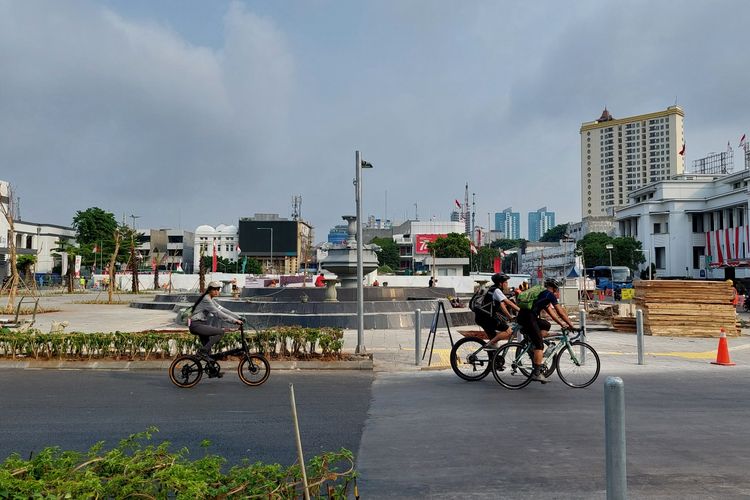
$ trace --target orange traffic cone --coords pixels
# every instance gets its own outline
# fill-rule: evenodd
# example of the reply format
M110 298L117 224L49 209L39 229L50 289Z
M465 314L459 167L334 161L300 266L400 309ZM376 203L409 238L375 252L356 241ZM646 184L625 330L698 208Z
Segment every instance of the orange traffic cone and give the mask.
M734 366L736 363L731 362L728 349L728 343L726 337L725 329L721 327L721 334L719 340L718 348L716 361L710 363L712 364L728 366Z

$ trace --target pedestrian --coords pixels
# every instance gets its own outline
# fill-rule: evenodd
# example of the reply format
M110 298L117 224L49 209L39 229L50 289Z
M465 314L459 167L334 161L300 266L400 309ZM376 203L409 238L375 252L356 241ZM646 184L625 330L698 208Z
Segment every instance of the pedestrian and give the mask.
M316 278L315 283L315 287L324 287L325 285L325 278L323 273L322 270Z
M377 287L379 286L379 283L377 279L373 282L372 286Z
M430 277L430 279L428 283L428 287L432 288L434 285L435 281L433 277Z

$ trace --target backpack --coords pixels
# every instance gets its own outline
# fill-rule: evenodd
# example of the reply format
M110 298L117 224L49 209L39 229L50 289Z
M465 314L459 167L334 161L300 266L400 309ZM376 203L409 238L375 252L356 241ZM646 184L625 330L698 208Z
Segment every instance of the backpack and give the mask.
M531 310L535 302L539 296L546 288L542 285L536 285L517 295L517 303L520 308L523 309Z
M476 314L491 316L494 314L493 300L492 296L498 285L481 286L473 295L469 301L469 309Z

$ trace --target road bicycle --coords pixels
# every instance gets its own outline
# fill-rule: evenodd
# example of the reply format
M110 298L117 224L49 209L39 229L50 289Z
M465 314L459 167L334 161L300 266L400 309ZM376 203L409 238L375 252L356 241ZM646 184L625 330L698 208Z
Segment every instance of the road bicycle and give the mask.
M574 388L585 388L594 382L598 376L600 369L600 359L594 348L579 339L585 335L585 330L573 330L563 328L560 334L545 338L544 365L542 370L547 378L556 370L561 380L567 385ZM490 366L497 382L504 387L513 390L523 388L531 382L533 369L532 354L533 345L527 341L506 343L495 352Z
M478 381L483 379L490 373L491 369L490 363L493 351L484 349L487 342L480 338L471 336L462 338L455 343L450 352L450 365L456 375L465 380L470 381ZM512 323L512 332L511 339L516 337L520 328L517 323Z
M250 386L259 386L267 380L270 374L270 364L264 355L250 352L245 334L244 323L239 327L241 343L241 347L226 350L209 355L210 361L201 356L190 354L178 356L171 364L169 371L170 380L177 386L183 388L189 388L195 386L201 379L204 373L211 378L222 378L221 368L217 360L224 359L230 356L237 356L241 358L237 368L238 376L243 383Z

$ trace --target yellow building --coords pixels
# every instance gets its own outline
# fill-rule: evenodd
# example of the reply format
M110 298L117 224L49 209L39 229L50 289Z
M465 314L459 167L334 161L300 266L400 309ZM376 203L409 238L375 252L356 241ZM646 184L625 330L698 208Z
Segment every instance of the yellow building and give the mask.
M684 153L685 146L683 125L684 113L679 106L669 106L667 110L619 119L615 119L606 108L598 120L584 123L580 127L581 145L581 201L582 217L614 215L615 210L627 204L628 196L630 192L647 184L684 173L685 168Z

